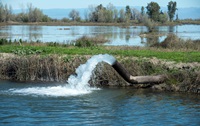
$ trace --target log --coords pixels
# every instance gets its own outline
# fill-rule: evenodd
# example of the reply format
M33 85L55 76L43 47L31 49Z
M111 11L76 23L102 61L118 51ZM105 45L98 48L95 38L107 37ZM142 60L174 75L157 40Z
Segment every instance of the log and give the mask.
M112 66L119 74L124 80L132 84L151 84L160 83L164 82L165 78L165 76L164 75L150 76L132 76L121 64L117 61L115 61Z

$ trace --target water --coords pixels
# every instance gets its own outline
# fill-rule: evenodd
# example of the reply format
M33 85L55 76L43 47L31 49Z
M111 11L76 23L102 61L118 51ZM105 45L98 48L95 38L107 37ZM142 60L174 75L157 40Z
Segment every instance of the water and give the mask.
M109 40L111 41L105 44L106 45L118 45L139 46L146 46L146 44L149 40L147 38L138 36L142 33L147 32L147 28L144 26L133 26L129 28L124 28L116 26L48 26L26 25L11 25L9 26L0 26L0 38L5 38L13 40L17 39L18 40L20 39L30 41L36 41L38 40L44 42L52 42L69 43L73 40L77 39L85 35L88 36L99 36L104 37ZM176 26L160 26L156 28L161 35L156 38L156 41L160 42L164 40L166 37L168 33L173 33L180 37L180 38L187 39L191 39L193 40L200 39L200 25L181 25Z
M30 126L40 125L44 126L55 125L100 125L98 126L107 125L149 125L194 125L192 126L200 125L200 99L199 95L185 94L166 92L153 91L149 89L116 88L101 88L101 89L89 87L88 82L93 70L99 62L105 61L111 65L115 62L115 58L106 54L104 55L95 55L84 64L79 66L76 70L76 75L71 75L68 80L68 84L58 84L20 83L4 81L0 81L0 125L6 125L11 126L16 125L25 126L29 125Z
M46 96L52 96L56 97L61 96L73 96L85 94L90 93L94 90L98 90L97 88L93 88L89 86L89 83L88 83L92 75L92 73L94 69L99 62L105 62L111 65L117 60L112 56L107 54L100 54L92 57L84 64L80 65L76 70L76 74L69 77L67 81L67 84L60 86L35 87L21 88L23 89L13 88L3 92L10 94L25 95L31 95L35 96L39 95Z
M152 91L148 89L114 88L104 88L100 90L96 90L90 93L74 96L60 96L58 97L42 95L35 96L29 95L23 95L6 93L2 93L2 89L4 91L14 87L20 89L26 87L32 87L55 86L60 84L26 84L2 81L0 83L0 125L11 126L15 125L26 126L31 126L40 125L44 126L55 125L95 125L99 126L106 125L114 125L118 126L127 125L125 126L140 125L144 126L155 125L170 126L174 125L189 126L199 126L200 122L200 98L198 95L186 94L175 93L171 92L166 92Z

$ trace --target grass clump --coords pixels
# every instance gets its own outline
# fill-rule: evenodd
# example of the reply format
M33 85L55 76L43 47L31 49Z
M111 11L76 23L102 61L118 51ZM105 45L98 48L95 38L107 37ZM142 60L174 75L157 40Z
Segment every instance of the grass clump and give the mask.
M167 38L162 42L161 43L157 43L151 46L154 47L159 47L167 49L178 49L191 50L195 50L200 51L200 40L193 40L187 39L189 40L184 40L173 34L168 34Z
M89 47L96 46L103 43L108 42L108 40L103 37L100 36L94 37L82 36L84 37L81 37L76 40L75 40L74 44L75 43L74 45L78 47Z

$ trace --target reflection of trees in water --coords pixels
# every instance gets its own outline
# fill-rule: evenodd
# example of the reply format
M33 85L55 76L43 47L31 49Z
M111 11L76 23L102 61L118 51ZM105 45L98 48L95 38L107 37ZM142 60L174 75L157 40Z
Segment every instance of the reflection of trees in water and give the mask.
M12 26L1 26L0 29L0 38L6 38L4 39L12 40L13 35L12 30Z
M160 38L165 36L167 35L162 34L164 35L149 35L143 34L145 35L140 35L142 45L143 44L145 45L143 46L149 47L157 44L160 43L159 37Z
M174 32L175 30L175 26L168 26L168 32Z
M27 29L29 34L28 35L28 41L35 41L40 39L40 37L41 39L43 35L42 30L43 30L42 26L38 26L32 25L27 27L29 28Z
M11 35L9 35L10 31L9 33L7 32L0 32L0 38L2 38L11 39ZM1 29L0 28L0 30L1 30Z
M131 37L130 33L131 35L130 28L126 28L125 36L125 40L128 44L130 37L131 39Z
M131 36L127 34L125 37L126 42L128 43Z
M70 34L73 38L74 37L76 36L78 32L77 31L81 30L77 27L71 27L70 30L71 31ZM85 31L85 33L86 33L86 32Z

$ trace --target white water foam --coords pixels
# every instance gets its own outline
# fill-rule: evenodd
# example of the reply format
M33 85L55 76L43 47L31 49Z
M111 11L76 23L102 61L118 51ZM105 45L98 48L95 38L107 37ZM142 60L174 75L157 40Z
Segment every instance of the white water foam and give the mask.
M72 75L68 78L67 83L66 85L62 86L43 87L34 87L19 89L11 89L7 92L14 94L25 95L47 96L56 96L54 97L63 96L73 96L91 93L93 90L97 90L99 89L90 87L88 81L89 81L92 74L92 72L98 63L103 62L105 62L111 65L117 60L112 56L107 54L99 54L101 55L96 55L90 58L86 63L79 66L76 70L76 75Z

